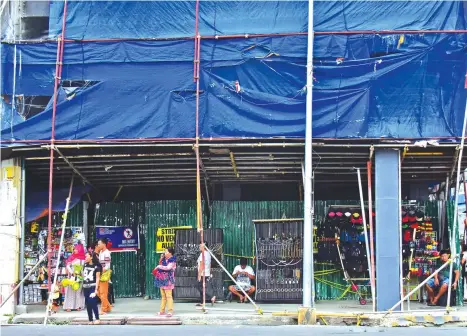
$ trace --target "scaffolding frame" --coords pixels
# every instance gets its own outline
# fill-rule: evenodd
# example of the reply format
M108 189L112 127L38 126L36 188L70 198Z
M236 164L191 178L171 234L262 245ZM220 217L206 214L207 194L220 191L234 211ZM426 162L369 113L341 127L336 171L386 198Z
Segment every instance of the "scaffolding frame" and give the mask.
M129 38L107 39L90 39L76 40L66 39L67 0L64 0L62 30L55 40L45 39L32 42L37 43L44 43L57 42L57 52L51 128L51 140L20 140L2 141L6 143L29 144L50 144L49 149L50 153L49 162L49 188L47 253L48 257L48 288L50 296L51 284L51 252L52 210L54 169L54 153L57 148L55 144L99 143L106 143L110 144L123 142L132 143L161 143L185 141L194 142L193 148L196 155L197 227L200 234L200 244L204 244L201 198L201 187L200 168L202 164L199 151L200 143L199 127L200 69L200 58L201 40L238 39L243 39L267 37L308 36L312 39L314 35L357 35L426 34L466 34L467 30L392 30L378 31L374 30L356 31L330 31L312 32L298 32L271 34L244 34L222 35L209 35L201 36L199 32L199 11L200 1L196 0L195 35L191 37L153 38ZM63 140L55 139L55 126L57 107L58 89L60 84L63 65L64 46L68 43L135 41L156 41L179 40L194 40L194 80L196 84L196 138L148 139L110 139L94 141L88 140ZM23 40L3 41L7 43L27 43L33 41ZM372 219L370 214L370 241L373 242L372 235ZM462 137L461 151L464 147L465 123L464 119L464 131ZM380 146L396 148L401 146L396 144ZM454 221L453 236L456 229L457 217ZM205 295L205 276L203 276L203 292ZM309 210L313 219L313 207ZM202 251L202 259L204 264L204 251ZM313 0L310 0L311 12ZM373 258L373 246L370 254ZM372 282L376 281L371 274ZM206 305L203 299L203 310ZM314 289L310 294L314 297ZM369 265L373 266L374 260ZM458 193L456 189L456 201ZM458 216L456 210L454 215ZM461 161L459 158L459 167ZM308 164L311 165L311 159Z

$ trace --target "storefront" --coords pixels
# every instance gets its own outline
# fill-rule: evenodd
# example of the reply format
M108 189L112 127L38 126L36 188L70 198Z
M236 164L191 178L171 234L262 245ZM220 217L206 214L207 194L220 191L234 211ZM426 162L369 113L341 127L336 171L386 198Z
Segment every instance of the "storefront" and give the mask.
M59 261L59 245L62 234L63 212L55 212L52 217L52 245L51 276L53 280L57 264L59 262L57 277L57 282L60 282L67 277L66 270L66 259L71 255L76 244L82 244L86 247L87 241L85 232L86 226L87 214L85 210L87 207L87 202L79 202L69 211L65 232L63 232L64 239ZM36 265L41 257L46 253L47 249L48 225L46 216L33 221L27 222L25 226L23 263L24 267L23 276L26 276ZM47 299L48 267L47 261L43 261L33 272L25 282L21 293L20 298L22 304L31 304L46 303Z

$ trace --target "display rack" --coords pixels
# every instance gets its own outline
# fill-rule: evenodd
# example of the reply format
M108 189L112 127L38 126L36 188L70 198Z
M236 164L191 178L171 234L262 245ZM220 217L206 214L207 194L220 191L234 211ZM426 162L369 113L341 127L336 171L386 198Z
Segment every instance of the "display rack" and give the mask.
M255 241L257 255L256 284L256 300L261 301L297 301L302 299L302 278L303 268L303 219L290 219L288 220L263 220L253 221L255 226Z
M200 254L199 234L196 229L176 230L175 241L175 252L177 260L177 267L175 273L175 283L174 297L177 299L194 300L199 300L200 294L196 286L197 280L197 261ZM214 254L219 261L223 262L223 229L208 229L204 231L204 239L208 244L209 248ZM217 298L224 298L224 287L223 285L224 275L222 270L212 257L211 268L211 272L213 276L212 283L214 294Z
M26 223L24 253L24 276L30 271L39 260L39 256L46 253L47 239L47 225L44 221ZM24 284L23 289L23 304L31 304L44 303L47 299L47 258L28 279ZM85 239L82 228L77 226L67 227L65 231L64 243L57 281L59 283L66 277L65 260L72 254L74 245L80 242L85 243ZM53 213L52 244L52 256L51 261L53 278L58 259L58 251L60 240L61 228L61 213Z

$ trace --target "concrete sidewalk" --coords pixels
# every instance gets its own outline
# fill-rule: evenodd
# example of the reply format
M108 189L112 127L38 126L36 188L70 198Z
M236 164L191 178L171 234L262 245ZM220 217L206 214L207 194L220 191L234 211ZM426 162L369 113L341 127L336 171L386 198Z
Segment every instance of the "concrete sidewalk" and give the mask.
M417 303L411 303L411 312L400 314L371 314L372 307L371 303L365 306L360 305L357 301L322 301L317 303L316 308L318 315L318 323L328 325L406 326L417 325L442 325L446 323L467 324L467 308L459 307L446 316L445 312ZM175 316L185 325L257 325L261 326L292 325L297 324L297 317L292 315L298 313L299 304L258 304L263 311L263 315L258 314L252 304L226 303L218 303L213 307L207 305L208 312L204 313L195 307L195 303L175 302ZM107 320L115 324L127 324L127 321L134 319L155 317L159 309L160 300L145 300L141 298L133 298L131 299L118 299L112 313L102 317L102 322ZM27 311L8 319L10 323L43 323L45 311L45 305L32 305L27 307ZM52 324L70 324L76 319L83 321L87 316L86 311L74 312L66 312L61 310L56 314L52 315L49 319ZM347 315L344 317L335 315Z

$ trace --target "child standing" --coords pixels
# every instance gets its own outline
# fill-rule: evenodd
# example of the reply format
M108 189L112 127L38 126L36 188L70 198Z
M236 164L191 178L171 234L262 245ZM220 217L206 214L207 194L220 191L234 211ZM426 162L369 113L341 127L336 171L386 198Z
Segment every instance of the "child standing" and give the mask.
M97 299L97 295L99 286L100 276L102 272L102 268L99 261L97 254L88 252L86 255L85 264L83 270L83 289L89 322L90 325L95 324L100 324L98 308ZM93 323L93 314L94 313L95 320Z

